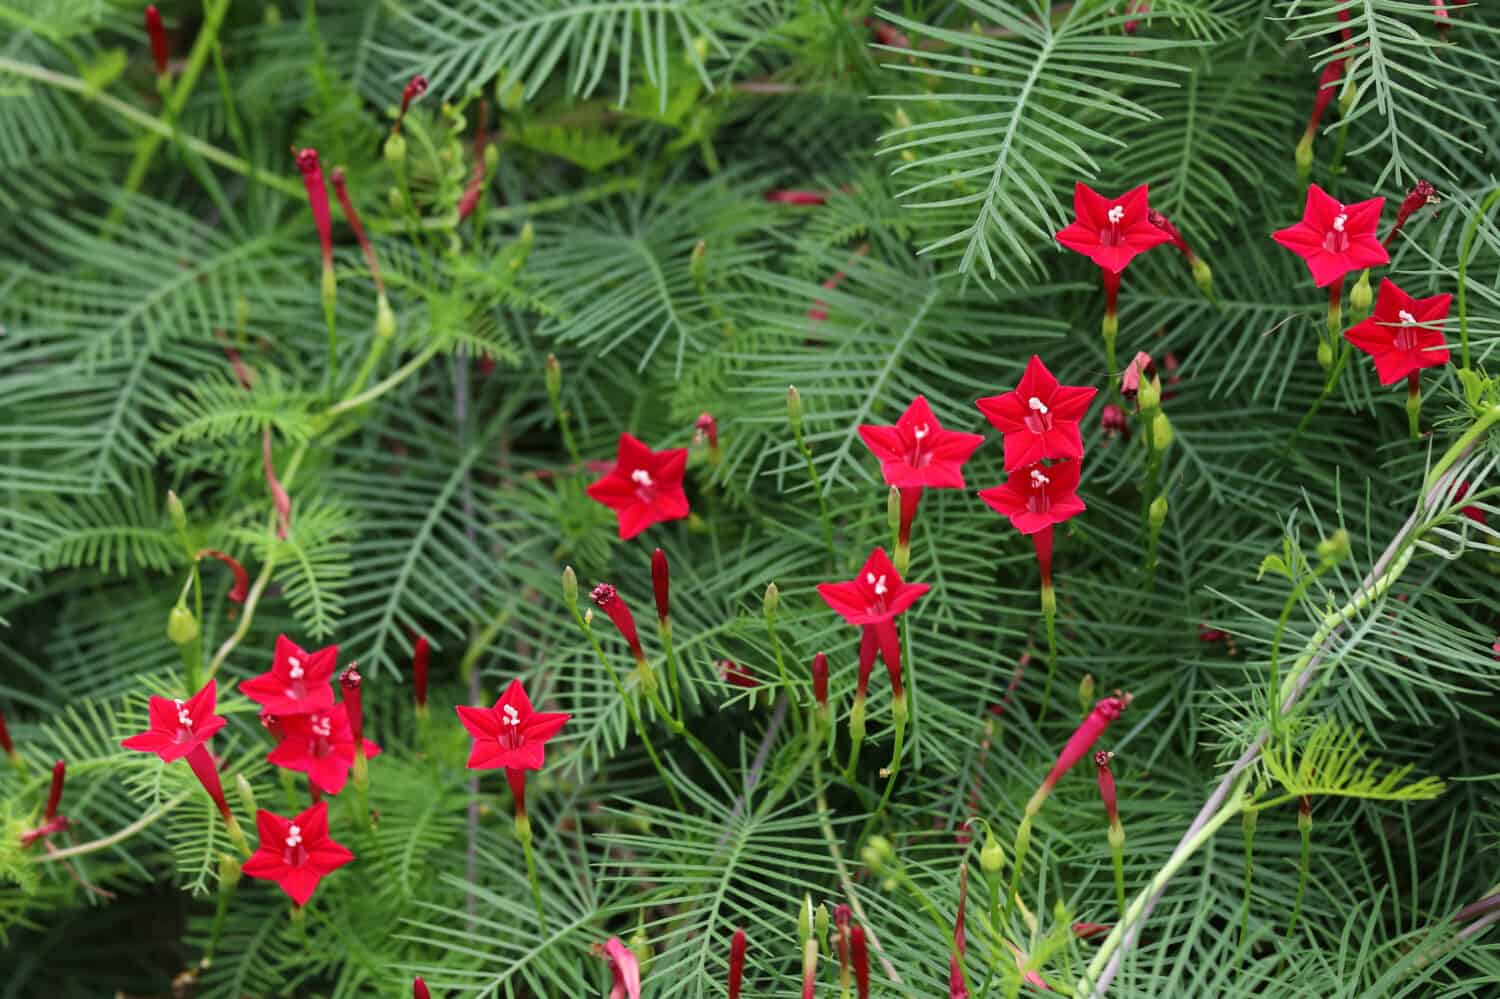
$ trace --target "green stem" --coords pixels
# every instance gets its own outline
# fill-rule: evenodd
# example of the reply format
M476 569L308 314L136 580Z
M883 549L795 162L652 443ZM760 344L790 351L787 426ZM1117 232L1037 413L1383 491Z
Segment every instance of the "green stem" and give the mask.
M659 637L663 647L667 668L668 687L671 695L677 723L680 725L684 723L685 709L678 677L678 664L674 649L672 625L670 619L658 619L659 629Z
M894 876L917 900L922 908L933 922L940 935L947 938L949 956L959 971L963 984L965 994L969 993L970 987L963 954L958 950L958 939L952 931L952 927L946 923L933 902L915 883L903 869L897 868Z
M775 624L775 611L768 610L763 616L766 630L775 658L779 679L786 694L789 710L796 736L800 741L804 732L805 721L797 692L792 684Z
M52 851L35 858L37 863L54 862L103 850L115 846L147 828L190 797L191 792L185 792L168 800L155 809L145 814L134 822L109 835L99 839Z
M1058 649L1056 629L1056 612L1055 591L1050 584L1042 587L1041 600L1048 651L1047 656L1047 670L1041 707L1038 717L1045 718L1050 702L1050 695L1054 684L1058 663Z
M539 918L540 929L545 933L547 929L547 920L542 898L534 854L530 822L526 815L521 814L516 816L516 831L523 848L532 898Z
M883 814L891 796L899 768L903 748L907 717L907 711L904 697L893 700L894 741L892 759L885 771L886 786L871 821Z
M865 734L866 697L857 695L852 705L849 720L850 737L851 745L847 764L844 771L845 780L852 784L854 780L855 769Z
M1248 924L1251 905L1254 868L1253 864L1253 840L1257 812L1252 809L1245 812L1242 821L1243 829L1245 862L1244 869L1243 902L1240 923L1240 941L1236 965L1241 962L1248 947Z
M807 444L799 420L793 426L795 441L799 451L803 457L816 495L824 538L831 564L837 560L833 537L832 524L820 477L817 471L811 450Z
M1455 441L1432 468L1425 481L1424 490L1429 492L1441 477L1463 453L1500 418L1500 405L1492 405L1483 411L1473 425Z
M419 354L389 376L367 389L347 396L343 400L328 408L322 415L326 418L332 418L344 412L361 407L385 394L418 371L441 350L444 345L442 340L435 340Z
M1299 815L1299 828L1301 844L1299 865L1298 884L1292 912L1286 933L1289 938L1295 929L1299 918L1309 877L1311 824Z
M1123 843L1112 839L1110 843L1117 903L1120 919L1124 920L1126 913L1126 907L1123 868Z
M1300 421L1287 445L1289 451L1319 411L1321 407L1337 386L1340 376L1348 361L1351 347L1346 341L1341 345L1336 362L1330 372L1323 389L1308 411Z
M671 730L686 741L707 768L727 779L730 775L728 769L684 723L674 718L660 698L658 691L653 687L646 687L648 697L658 713L667 723Z
M1280 649L1286 626L1290 616L1308 589L1329 566L1324 563L1314 568L1294 586L1285 601L1274 631L1270 654L1270 729L1273 740L1280 734Z
M1467 270L1478 228L1481 222L1489 213L1500 196L1500 187L1496 187L1481 203L1478 210L1466 226L1459 253L1457 276L1457 302L1460 332L1462 368L1466 370L1470 369L1470 355L1468 333L1467 298Z

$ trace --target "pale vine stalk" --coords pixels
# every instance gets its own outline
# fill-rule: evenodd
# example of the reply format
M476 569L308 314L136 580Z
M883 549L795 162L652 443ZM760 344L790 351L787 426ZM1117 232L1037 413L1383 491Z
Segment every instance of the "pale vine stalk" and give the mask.
M37 862L42 863L60 861L110 848L123 842L149 827L190 796L187 791L166 801L128 825L102 838L51 851L37 858Z
M1283 715L1292 709L1308 689L1344 627L1384 595L1400 577L1415 555L1417 541L1435 512L1447 506L1465 468L1459 463L1466 458L1479 436L1500 418L1500 405L1489 407L1437 462L1426 479L1417 509L1409 516L1343 607L1324 616L1281 686L1280 710ZM1106 939L1073 992L1081 999L1102 999L1137 940L1143 924L1160 901L1170 881L1216 830L1244 808L1244 781L1269 742L1270 730L1263 727L1209 796L1157 875L1133 902L1126 917Z

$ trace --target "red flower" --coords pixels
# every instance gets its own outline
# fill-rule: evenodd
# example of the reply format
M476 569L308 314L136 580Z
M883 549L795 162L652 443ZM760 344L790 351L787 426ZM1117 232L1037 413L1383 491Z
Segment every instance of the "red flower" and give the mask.
M272 665L268 672L240 683L239 690L247 697L277 715L293 715L327 711L334 703L331 681L337 665L338 646L330 646L310 653L302 649L284 635L278 635Z
M1118 275L1136 255L1170 240L1169 235L1149 222L1148 185L1141 185L1114 199L1105 198L1083 183L1075 183L1074 202L1076 221L1057 233L1055 239L1064 246L1088 257L1107 272Z
M462 724L475 739L467 765L471 769L500 769L539 770L544 764L544 746L571 717L567 713L535 712L519 680L513 680L492 709L458 705L456 709Z
M1448 313L1452 296L1445 294L1419 299L1413 298L1388 279L1383 279L1379 287L1374 312L1370 317L1346 331L1345 336L1350 343L1373 358L1380 382L1387 386L1422 368L1440 366L1449 363L1450 353L1444 346L1442 324Z
M612 987L608 999L641 999L640 972L637 958L617 936L609 939L603 946L603 953L610 962L612 978Z
M589 595L592 602L606 613L625 639L631 650L633 658L640 664L645 664L645 656L638 635L632 612L624 599L613 585L606 583L599 583L591 590Z
M256 878L275 881L298 906L305 906L323 877L355 859L352 853L329 837L326 802L319 802L292 819L287 819L262 809L257 813L258 850L243 863L243 873Z
M413 654L413 683L415 703L418 709L424 709L426 705L430 648L429 641L423 636L419 636L415 639Z
M311 784L327 794L337 794L343 789L355 758L355 737L351 727L347 705L340 703L323 712L288 716L281 719L281 741L267 756L268 762L286 769L307 774ZM370 740L362 740L366 758L372 758L380 754L381 748Z
M413 986L412 991L413 995L413 999L430 999L430 993L423 979L419 975L413 979Z
M1091 387L1060 385L1038 356L1033 354L1016 390L978 400L977 406L995 428L1005 434L1005 466L1008 472L1047 459L1082 458L1084 452L1079 425L1097 391Z
M851 961L855 976L858 999L869 999L869 966L865 932L863 926L855 925L851 928L850 943Z
M186 757L226 725L226 720L215 714L216 698L216 682L211 680L187 701L151 696L148 706L149 727L147 731L127 738L120 743L124 748L157 754L165 763Z
M732 937L730 951L727 983L729 999L739 999L740 995L747 943L746 933L743 928L737 928Z
M1079 461L1066 461L1050 465L1034 464L1012 471L1005 484L980 491L978 495L990 507L1010 519L1013 526L1023 534L1032 535L1054 525L1062 523L1085 510L1086 506L1077 495L1081 466Z
M876 548L853 580L843 582L818 584L818 592L829 606L849 623L864 628L862 653L877 643L891 679L894 697L902 698L899 642L894 618L904 612L929 589L927 584L904 582L882 548Z
M621 433L616 463L609 473L588 487L587 492L590 497L617 513L619 538L626 539L634 537L655 523L684 518L691 512L681 485L688 455L687 449L668 449L653 451L629 433Z
M745 689L757 689L762 684L748 665L740 664L728 659L720 659L717 664L717 672L721 681L729 685Z
M965 488L961 467L983 440L982 435L946 430L938 422L924 396L918 395L893 426L860 425L858 433L880 462L884 479L889 486L903 487Z
M164 75L168 68L168 44L161 16L156 6L152 4L145 8L144 16L145 26L151 45L156 72L158 76Z
M332 256L331 215L327 191L317 151L311 147L295 152L295 162L303 178L320 243L325 273L332 271Z
M1304 258L1317 287L1325 287L1349 272L1387 263L1389 258L1376 233L1385 198L1379 197L1349 205L1339 202L1317 185L1309 185L1302 222L1271 234L1274 241Z
M1037 812L1059 779L1074 765L1088 753L1107 728L1131 703L1132 697L1128 694L1103 698L1097 702L1090 714L1078 727L1065 745L1048 774L1026 806L1026 814L1031 815Z
M825 192L806 190L780 189L774 189L764 193L764 199L768 202L802 206L816 206L825 204L830 195Z

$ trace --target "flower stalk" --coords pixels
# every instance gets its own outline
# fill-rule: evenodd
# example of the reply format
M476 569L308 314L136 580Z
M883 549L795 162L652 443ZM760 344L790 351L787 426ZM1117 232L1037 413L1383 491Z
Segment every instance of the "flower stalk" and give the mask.
M1123 851L1125 835L1118 811L1115 780L1110 765L1114 753L1106 751L1101 751L1094 754L1101 800L1105 809L1108 826L1107 836L1111 852L1118 911L1123 921L1126 909L1123 870Z

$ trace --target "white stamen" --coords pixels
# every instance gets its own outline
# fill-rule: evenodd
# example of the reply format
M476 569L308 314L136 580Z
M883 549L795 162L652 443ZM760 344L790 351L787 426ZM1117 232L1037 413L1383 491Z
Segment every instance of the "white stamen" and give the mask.
M1400 310L1397 315L1403 325L1415 325L1417 321L1413 314L1406 310Z
M1039 470L1033 469L1030 474L1031 483L1034 488L1040 488L1048 484L1050 481L1049 477Z
M1332 227L1334 231L1340 232L1344 232L1348 216L1344 213L1340 213L1332 220Z
M1028 405L1031 410L1046 415L1049 411L1049 407L1038 398L1033 396L1029 400Z
M633 481L640 485L647 486L653 485L653 481L649 472L643 469L638 469L632 472L631 477Z
M296 657L288 657L288 663L290 667L289 675L293 679L301 679L304 675L304 671L300 662Z
M193 724L192 716L185 706L183 701L174 699L174 703L177 709L177 717L179 725L185 728L191 729Z
M294 847L302 844L302 837L300 827L295 824L291 824L288 829L285 843L287 847Z
M867 572L866 577L866 582L873 585L876 581L876 577L873 572Z
M888 592L888 588L886 584L886 576L882 573L874 583L874 591L877 596L883 596Z
M331 719L327 716L314 716L311 722L311 729L315 735L326 738L331 736Z
M914 438L919 441L929 434L930 428L927 424L923 424L914 428L913 433Z
M521 722L517 709L513 705L505 704L502 708L505 724L513 726L519 726Z
M1120 224L1124 216L1124 211L1123 206L1118 205L1109 209L1107 215L1109 222L1115 225Z

